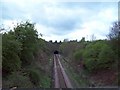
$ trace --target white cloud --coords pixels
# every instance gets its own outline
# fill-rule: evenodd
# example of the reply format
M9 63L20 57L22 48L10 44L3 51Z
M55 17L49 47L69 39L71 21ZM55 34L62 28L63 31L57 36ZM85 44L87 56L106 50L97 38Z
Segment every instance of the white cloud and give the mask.
M117 11L116 7L112 6L109 6L109 3L105 5L107 6L101 7L93 7L96 9L90 9L90 8L86 6L82 7L81 6L77 7L77 6L73 8L64 6L62 3L52 2L42 2L38 0L34 1L35 0L24 0L18 1L14 0L8 1L10 0L5 0L2 2L6 3L5 2L9 3L7 5L13 6L13 7L12 7L6 6L8 10L11 9L9 13L4 11L6 13L13 18L12 20L8 19L2 19L4 24L7 26L13 27L13 22L16 23L20 21L26 20L28 19L36 23L36 27L38 31L38 33L42 33L43 34L43 38L47 40L47 41L52 40L62 40L66 38L72 39L76 39L80 40L82 37L86 37L91 35L94 34L97 38L97 39L101 38L102 39L106 38L106 35L109 31L109 27L111 24L113 22L117 20ZM16 12L19 8L21 11L19 16L15 11L13 13L13 8L15 8ZM60 30L60 27L62 27L62 29L70 29L66 27L70 26L72 30L68 30L67 34L66 33L67 30ZM59 35L58 35L55 33L64 33ZM14 6L15 5L19 7L14 7ZM16 18L17 15L19 18ZM73 25L72 28L71 25L72 25ZM74 23L69 23L72 22ZM16 15L14 15L15 13ZM75 22L75 26L74 24ZM90 39L89 37L88 39Z
M53 28L44 26L45 25L35 24L35 28L37 29L38 33L41 33L46 36L46 35L50 34L52 34L50 33L55 31Z
M4 20L3 23L3 27L6 29L11 29L12 31L13 27L14 27L18 24L16 23L20 23L20 21L14 20Z
M115 14L116 14L115 10L114 10L111 8L107 9L102 10L104 11L99 12L97 16L93 16L91 19L86 22L85 22L81 25L82 26L78 28L72 32L67 35L70 39L76 39L80 40L82 37L86 37L87 40L90 40L91 39L91 35L94 34L96 37L96 39L104 39L108 38L106 36L109 32L110 25L111 25L113 21L117 20L117 18Z

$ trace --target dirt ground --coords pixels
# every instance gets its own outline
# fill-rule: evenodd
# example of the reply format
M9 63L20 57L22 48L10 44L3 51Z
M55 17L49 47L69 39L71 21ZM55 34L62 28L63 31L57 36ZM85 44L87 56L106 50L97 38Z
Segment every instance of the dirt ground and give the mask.
M90 75L91 79L92 79L97 83L101 84L103 86L117 86L117 81L118 77L117 79L118 75L118 72L113 70L100 70L102 71L98 71Z

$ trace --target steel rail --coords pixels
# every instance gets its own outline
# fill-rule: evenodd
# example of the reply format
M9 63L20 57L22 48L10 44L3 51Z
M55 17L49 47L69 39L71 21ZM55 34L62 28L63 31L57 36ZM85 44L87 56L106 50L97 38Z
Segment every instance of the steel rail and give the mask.
M54 57L54 65L55 79L55 88L61 88L60 85L61 87L60 82L61 79L58 77L58 75L58 67L60 71L59 72L61 72L61 74L64 80L63 82L65 83L65 88L72 88L72 86L68 77L60 61L60 55L59 54L55 54ZM57 64L58 62L58 66L56 66Z

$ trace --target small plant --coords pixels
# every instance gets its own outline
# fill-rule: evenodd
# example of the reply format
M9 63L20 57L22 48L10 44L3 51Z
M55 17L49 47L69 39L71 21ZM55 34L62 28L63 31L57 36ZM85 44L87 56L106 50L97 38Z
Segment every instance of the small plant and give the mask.
M23 75L22 73L18 72L14 72L6 78L8 78L8 79L3 81L3 85L2 83L3 88L17 87L20 88L32 88L33 85L28 77Z
M35 86L39 86L40 79L39 75L40 77L39 72L39 71L35 69L31 69L30 71L29 69L29 76L31 81Z

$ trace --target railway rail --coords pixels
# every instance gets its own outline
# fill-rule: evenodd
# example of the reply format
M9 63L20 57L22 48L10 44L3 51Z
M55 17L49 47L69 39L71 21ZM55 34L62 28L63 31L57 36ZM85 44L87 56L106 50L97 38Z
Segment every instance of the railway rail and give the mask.
M72 88L71 82L70 81L62 65L60 61L60 55L58 54L54 54L54 88Z

